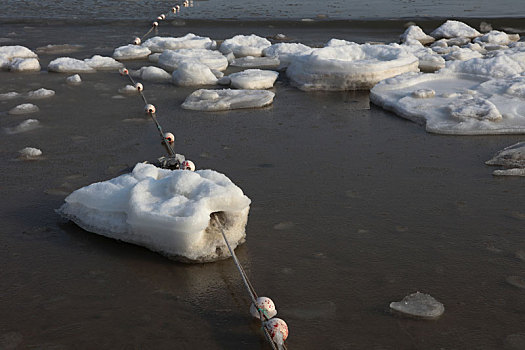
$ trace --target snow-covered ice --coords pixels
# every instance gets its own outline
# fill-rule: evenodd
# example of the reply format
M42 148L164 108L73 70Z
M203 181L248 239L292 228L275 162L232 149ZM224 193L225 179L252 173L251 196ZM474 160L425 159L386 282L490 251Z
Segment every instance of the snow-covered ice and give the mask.
M11 128L6 128L4 129L6 133L11 134L15 134L30 131L40 127L40 123L38 120L34 119L27 119L16 126Z
M261 56L264 49L271 46L271 42L265 38L260 37L254 34L249 35L237 35L229 39L224 40L219 49L223 53L227 53L232 52L236 57L253 56Z
M188 61L184 61L179 65L178 69L173 72L172 76L174 84L180 86L190 86L209 85L213 85L217 83L217 79L216 77L208 66L204 64L197 61L190 60Z
M161 37L157 36L149 39L145 41L141 46L147 48L152 51L150 52L156 53L160 53L166 50L187 49L214 49L216 46L216 42L207 37L203 37L196 35L192 33L189 33L182 37Z
M19 93L14 91L12 91L10 92L0 94L0 101L2 101L14 99L19 97L23 95Z
M190 60L197 61L208 66L211 69L222 71L228 67L228 60L223 54L216 50L198 49L180 49L176 50L166 50L159 56L158 63L160 66L169 71L175 71L182 62Z
M115 49L113 53L113 58L117 60L130 60L143 59L149 56L152 52L147 47L130 44L122 46Z
M519 40L519 35L508 35L507 33L495 30L492 31L474 39L474 43L484 43L502 45L507 45L511 43Z
M252 69L248 69L237 73L233 73L229 75L232 87L240 89L267 89L272 88L279 74L278 72L268 70Z
M26 147L20 150L19 149L19 153L21 158L30 159L34 159L42 155L42 151L39 149L31 147Z
M418 71L419 60L413 55L400 46L384 45L357 44L348 42L335 45L333 39L327 47L315 49L309 54L297 56L293 59L286 72L292 83L302 90L327 90L331 91L369 89L381 80L407 72Z
M256 108L263 107L272 103L275 95L273 92L265 90L243 90L221 89L216 90L200 89L188 96L182 105L183 108L192 110L211 111L216 111L237 109L246 108Z
M475 29L462 22L454 20L447 20L446 22L429 34L435 38L455 38L459 37L470 38L474 38L482 35Z
M69 84L74 85L80 84L82 81L82 80L79 74L75 74L66 78L66 82Z
M68 57L61 57L51 61L48 65L48 71L63 73L92 73L97 71L82 60L77 59Z
M419 62L418 67L421 71L426 72L433 72L445 67L445 59L440 55L430 48L423 46L418 40L408 39L400 46L418 58Z
M280 65L284 67L289 65L289 64L296 56L310 53L312 50L312 48L303 44L299 43L279 43L271 45L263 50L263 56L279 59Z
M135 71L130 69L129 74L133 77L138 78L145 81L158 82L168 82L172 80L172 75L159 67L151 66L140 67L140 69Z
M18 115L29 114L39 112L39 108L35 105L30 103L25 103L16 106L7 112L12 115Z
M83 61L91 67L97 70L103 70L118 69L123 67L124 65L113 58L109 57L106 57L98 55L94 55L94 56L88 59L86 59Z
M16 46L0 46L0 56L3 56L10 60L16 58L38 58L37 54L32 51L26 47L18 45L14 45Z
M444 305L428 294L417 292L404 297L400 302L391 302L390 307L392 310L408 316L426 319L435 319L441 316L445 310Z
M26 96L27 96L28 99L43 99L52 97L55 95L55 91L53 90L42 88L36 90L28 92Z
M36 58L14 58L9 64L8 69L13 72L29 72L40 71L41 67L38 59Z
M251 200L233 182L224 175L212 170L202 170L194 171L161 169L149 164L138 163L132 172L103 182L95 183L77 190L68 196L58 213L74 222L85 230L119 240L144 246L171 258L197 262L213 261L230 256L220 230L211 218L212 214L217 215L223 226L230 245L234 248L245 241L245 228Z
M431 36L427 35L420 27L415 25L410 25L400 37L400 41L402 42L406 42L408 40L416 40L422 44L425 45L425 44L429 44L435 41L435 39Z
M505 167L506 169L495 170L492 174L496 175L519 176L525 176L525 142L519 142L500 151L491 159L485 162L485 164L490 165L497 165Z

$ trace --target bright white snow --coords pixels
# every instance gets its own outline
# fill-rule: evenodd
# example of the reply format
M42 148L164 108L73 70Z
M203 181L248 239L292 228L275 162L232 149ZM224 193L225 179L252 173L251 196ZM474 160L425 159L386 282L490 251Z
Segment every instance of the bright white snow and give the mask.
M232 87L240 89L267 89L272 88L279 74L278 72L268 70L252 69L248 69L237 73L233 73L229 75Z
M401 42L405 42L408 40L415 40L419 41L423 45L431 43L435 41L433 37L426 34L424 32L420 27L415 25L410 25L406 30L400 37Z
M444 305L428 294L417 292L404 297L400 302L391 302L390 307L392 310L408 316L426 319L435 319L441 316L445 310Z
M228 67L228 61L226 57L218 51L215 51L203 49L179 49L177 50L166 50L158 57L158 64L165 69L169 71L175 71L182 62L190 60L197 61L208 66L211 69L222 71Z
M80 75L76 74L73 75L68 77L67 76L66 81L67 83L73 85L77 85L81 83L82 81Z
M310 53L312 50L312 48L303 44L299 43L278 43L272 45L268 47L263 50L263 55L267 57L277 58L282 66L288 66L289 64L296 56Z
M222 53L226 54L232 52L236 57L253 56L261 56L264 49L271 46L271 42L265 38L260 37L254 34L248 35L237 35L232 38L224 40L219 49Z
M446 22L432 32L430 35L435 38L455 38L459 37L470 38L481 36L481 34L475 29L462 22L457 21L453 20L447 20Z
M149 39L145 41L141 46L147 48L152 51L150 52L156 53L160 53L166 50L187 49L214 49L216 46L216 42L207 37L201 37L196 35L192 33L189 33L182 37L161 37L157 36Z
M11 59L16 58L37 58L37 57L36 53L35 53L29 49L23 46L16 45L14 46L0 46L0 56L3 56L11 60Z
M118 69L124 66L123 64L110 57L106 57L98 55L94 55L92 58L86 59L83 61L91 67L97 70L101 70Z
M95 183L72 192L65 200L65 204L57 211L63 216L73 221L85 230L119 240L144 246L171 258L197 262L212 261L230 256L220 230L211 219L212 214L217 213L224 227L225 233L233 249L245 241L245 227L249 210L250 200L243 192L224 175L212 170L185 171L160 169L152 165L139 163L135 167L132 172L103 182Z
M275 95L273 92L265 90L233 90L229 89L215 90L200 89L188 96L182 105L183 108L192 110L211 111L216 111L237 109L246 108L259 108L271 104Z
M39 149L31 147L26 147L20 150L19 151L20 157L28 159L33 159L38 157L42 155L42 151Z
M190 86L209 85L213 85L217 83L217 79L216 77L207 65L204 64L197 61L190 60L188 61L184 61L179 65L178 69L174 71L172 76L174 84L180 86Z

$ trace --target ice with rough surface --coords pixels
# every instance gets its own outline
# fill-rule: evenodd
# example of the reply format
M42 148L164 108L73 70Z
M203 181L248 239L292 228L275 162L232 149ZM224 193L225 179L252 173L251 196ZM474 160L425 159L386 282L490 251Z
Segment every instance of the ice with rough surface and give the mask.
M408 316L426 319L435 319L441 316L445 310L444 305L428 294L417 292L404 297L400 302L391 302L390 307L392 310Z
M435 40L433 37L426 34L424 32L420 27L415 25L410 25L400 37L400 41L402 42L406 42L408 40L416 40L420 42L422 44L428 44L434 42Z
M430 48L423 46L419 41L411 39L407 39L401 46L410 53L417 57L419 61L418 67L421 71L428 72L433 72L445 67L445 59L435 52Z
M38 120L34 119L27 119L15 127L11 128L5 128L6 133L11 134L16 134L18 133L30 131L40 127L40 124Z
M29 114L39 112L39 110L38 106L29 103L25 103L17 106L11 109L8 113L12 115L16 115Z
M19 150L19 153L22 158L25 158L30 159L38 157L42 155L42 151L39 149L31 147L26 147L21 150Z
M190 60L188 61L184 61L179 65L178 69L174 71L172 76L174 84L180 86L188 86L209 85L213 85L217 83L217 79L216 77L207 65L204 64L197 61Z
M519 37L509 36L507 33L495 30L492 30L492 31L474 39L475 44L476 43L485 43L501 45L507 45L519 39Z
M95 55L91 58L83 60L86 64L93 68L97 70L101 70L118 69L124 66L123 64L110 57L106 57L98 55Z
M310 54L297 56L293 59L286 72L292 83L303 90L327 90L332 91L369 89L381 80L407 72L418 71L419 60L399 45L377 45L349 43L334 45L333 39L329 46L312 50Z
M189 60L198 61L203 64L207 65L211 69L222 71L228 67L228 61L226 57L218 51L214 51L205 49L179 49L177 50L166 50L158 57L158 64L162 67L169 71L174 71L183 62Z
M48 71L63 73L92 73L96 71L95 69L90 66L82 60L77 59L68 57L61 57L51 61L48 65Z
M66 82L69 84L74 85L80 84L82 82L81 78L79 74L75 74L66 78Z
M42 88L35 90L27 93L27 98L30 99L43 99L52 97L55 95L55 91L53 90Z
M17 92L11 91L6 93L0 94L0 101L10 100L13 99L17 98L21 96L21 94Z
M312 48L303 44L299 43L279 43L271 45L263 50L263 56L277 58L282 66L288 66L291 61L297 56L307 54L311 52Z
M153 66L145 66L147 67L142 67L138 70L134 71L135 70L130 70L130 75L133 77L138 78L145 81L158 82L168 82L172 80L172 75L164 70L160 68Z
M5 57L10 60L14 58L36 58L38 57L36 53L35 53L29 49L23 46L17 45L13 46L0 46L0 56L1 56Z
M40 71L41 67L38 59L36 58L14 58L10 63L8 69L13 72L29 72Z
M447 20L446 22L432 32L430 35L435 38L455 38L457 37L474 38L482 35L475 29L462 22L454 20Z
M224 40L219 49L222 53L226 53L233 52L235 57L254 56L261 56L264 49L272 45L270 41L265 38L260 37L254 34L248 35L237 35L232 38Z
M143 246L171 258L185 261L202 262L213 261L226 258L230 255L220 231L212 217L218 217L230 244L233 249L245 241L245 229L251 200L231 180L224 175L212 170L185 171L160 169L152 165L139 163L135 167L132 172L103 182L95 183L77 190L70 194L57 212L88 231L119 240Z
M237 58L231 62L231 66L241 67L246 68L256 68L273 67L277 67L280 65L280 61L278 58L266 57L262 57L247 56L243 57Z
M231 86L235 88L242 89L267 89L272 88L279 74L278 72L268 70L252 69L248 69L237 73L233 73L229 75L231 82Z
M525 176L525 142L519 142L515 144L504 149L500 151L491 159L485 162L488 165L498 165L507 168L502 170L496 170L492 173L495 175L520 176Z
M149 56L152 52L146 47L131 44L127 44L129 45L119 47L114 50L113 54L113 58L117 60L128 60L143 59Z
M127 85L124 87L119 89L118 92L122 94L135 94L139 93L138 89L135 86L131 85Z
M263 107L272 103L275 95L273 92L265 90L230 90L232 89L214 90L200 89L188 96L182 105L183 108L192 110L211 111L216 111L249 108L256 108Z
M216 46L216 42L207 37L201 37L196 35L192 33L189 33L182 37L161 37L157 36L149 39L145 41L141 46L147 48L152 51L150 52L156 53L160 53L166 50L187 49L214 49Z

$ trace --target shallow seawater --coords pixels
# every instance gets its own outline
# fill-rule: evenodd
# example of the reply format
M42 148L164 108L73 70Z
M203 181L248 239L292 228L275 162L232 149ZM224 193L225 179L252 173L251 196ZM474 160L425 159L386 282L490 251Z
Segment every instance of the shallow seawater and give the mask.
M506 282L510 276L525 277L523 228L525 223L525 185L522 178L496 178L484 163L500 150L523 139L519 136L445 136L426 133L422 126L400 118L369 103L368 92L303 92L292 87L282 75L273 90L277 93L273 105L262 109L209 113L183 110L180 105L193 89L144 82L146 97L157 107L159 123L177 136L176 150L196 162L198 168L211 168L225 174L252 199L246 242L236 250L258 293L272 298L290 329L289 349L499 349L524 343L525 303L522 289ZM84 82L76 87L66 84L68 74L38 73L16 74L2 71L0 93L33 90L43 87L57 91L53 98L33 101L41 111L26 118L37 118L43 127L24 133L0 136L0 170L2 197L0 204L0 348L43 349L96 348L148 348L265 349L269 348L249 312L249 300L232 260L194 265L173 262L145 249L88 233L54 213L68 193L82 186L115 177L144 160L153 161L164 153L154 125L143 113L143 103L137 95L118 98L118 89L129 83L115 71L81 75ZM404 29L401 23L364 27L251 23L243 22L236 26L208 23L179 23L161 30L161 34L180 36L190 32L221 40L237 34L255 34L272 37L279 32L308 45L321 45L332 37L357 41L395 41ZM96 54L108 55L142 30L125 23L99 25L45 24L0 26L0 37L33 49L50 44L83 45L68 57L86 58ZM410 320L390 314L388 304L416 291L430 294L445 305L445 314L436 321ZM0 101L0 128L12 127L27 117L4 114L24 99ZM29 146L43 150L42 160L24 161L17 159L18 150ZM60 53L44 53L39 56L43 68ZM126 65L131 69L150 64L144 61L133 61Z

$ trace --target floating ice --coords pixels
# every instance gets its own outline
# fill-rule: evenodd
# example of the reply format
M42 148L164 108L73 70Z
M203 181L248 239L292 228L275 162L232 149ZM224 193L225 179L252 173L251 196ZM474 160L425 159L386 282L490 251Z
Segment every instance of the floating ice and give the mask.
M235 57L254 56L261 56L264 49L271 46L271 42L264 38L258 36L254 34L248 36L244 35L237 35L232 38L226 40L221 44L219 49L222 53L226 53L233 52Z
M40 89L28 92L27 94L27 98L30 99L43 99L51 97L55 95L55 91L53 90L42 88L40 88Z
M16 45L14 46L0 46L0 56L3 56L10 60L16 58L37 58L38 56L34 52L27 48L23 46Z
M74 85L80 84L82 81L80 75L76 74L71 76L70 76L66 78L66 82L69 84Z
M11 92L0 94L0 101L9 100L17 98L21 96L21 94L17 92L11 91L13 92Z
M233 249L245 241L245 227L249 210L250 200L243 192L224 175L212 170L187 171L159 169L152 165L139 163L135 167L132 172L103 182L95 183L77 190L70 194L58 212L86 230L112 238L143 246L171 258L200 262L212 261L228 257L229 253L220 230L211 218L213 213L220 219L229 242Z
M172 80L172 75L160 68L152 66L148 66L146 67L142 67L138 70L134 71L130 70L129 74L133 77L139 78L146 81L159 82L168 82Z
M119 47L114 50L113 54L113 58L117 60L126 60L143 59L149 56L152 52L146 47L130 44L128 45Z
M40 124L38 120L34 119L27 119L15 127L11 128L5 128L6 133L11 134L16 134L18 133L30 131L40 127Z
M50 62L48 66L48 71L63 73L92 73L96 70L90 66L86 63L84 61L73 58L67 57L60 57Z
M456 37L474 38L482 35L475 29L462 22L457 21L453 20L447 20L446 22L432 32L430 35L435 38L458 38Z
M400 116L417 122L426 121L426 130L430 132L445 134L472 135L479 134L514 134L525 133L525 76L512 79L493 79L478 75L456 74L445 71L431 74L421 74L411 73L388 79L379 83L371 90L370 99L373 103L393 111ZM431 98L417 98L415 91L423 89L430 89L435 91L435 96Z
M185 61L181 63L176 71L174 71L172 76L174 84L181 86L213 85L217 83L217 78L213 73L208 66L197 61Z
M246 68L252 68L259 67L257 68L270 67L279 67L280 63L279 59L270 57L262 57L246 56L244 57L236 58L231 62L231 66L241 67Z
M507 45L515 41L519 40L519 35L508 35L507 33L495 30L492 31L474 39L474 43L485 43L501 45Z
M420 27L415 25L410 25L400 37L401 42L405 42L408 40L416 40L422 44L424 45L427 44L434 42L435 40L433 37L426 34L424 32Z
M118 90L119 93L126 94L135 94L139 92L135 86L131 85L126 85L125 87Z
M369 89L381 80L410 71L418 71L419 60L399 45L393 46L349 43L345 45L331 46L315 49L309 54L296 56L289 66L286 72L292 83L303 90L348 90Z
M40 54L65 54L72 53L78 51L83 47L82 45L60 44L48 44L50 45L36 48L36 52Z
M273 87L274 84L279 74L278 72L267 70L253 69L249 69L241 72L230 74L229 77L231 81L231 86L235 88L242 89L267 89Z
M26 147L19 151L20 157L28 159L33 159L38 157L42 155L42 151L39 149L31 147Z
M492 173L495 175L520 176L525 176L525 142L520 142L508 147L507 147L501 151L496 154L493 158L485 162L485 164L490 165L497 165L505 167L509 169L496 170Z
M289 64L296 56L310 53L313 49L311 47L298 43L277 43L279 44L274 44L268 47L263 50L263 55L267 57L277 58L282 66L288 66Z
M29 103L25 103L17 106L11 109L8 113L12 115L18 115L35 113L39 111L39 110L38 106Z
M402 46L406 50L418 58L419 62L418 67L421 71L428 72L433 72L445 67L445 59L431 49L422 45L418 40L408 39Z
M182 37L161 37L157 36L149 39L142 44L142 47L146 47L154 53L158 53L162 52L166 50L187 49L214 49L216 45L216 42L207 37L201 37L191 33L189 33Z
M441 316L445 311L444 305L428 294L417 292L406 296L401 302L391 302L390 307L392 310L409 316L426 319L435 319Z
M123 67L124 65L113 58L109 57L105 57L98 55L94 55L92 58L86 59L83 61L91 67L97 70L101 70L118 69Z
M216 111L236 109L247 108L256 108L265 106L271 104L275 95L273 92L265 90L233 90L229 89L217 90L212 90L200 89L188 96L182 105L183 108L192 110L211 111Z
M203 49L179 49L177 50L165 50L159 57L158 64L162 67L169 71L175 70L183 62L189 60L197 61L208 66L211 69L222 71L228 67L228 61L226 57L218 51L215 51Z
M37 58L15 58L10 62L9 67L8 67L10 71L15 72L21 72L40 71L41 67L39 62Z

